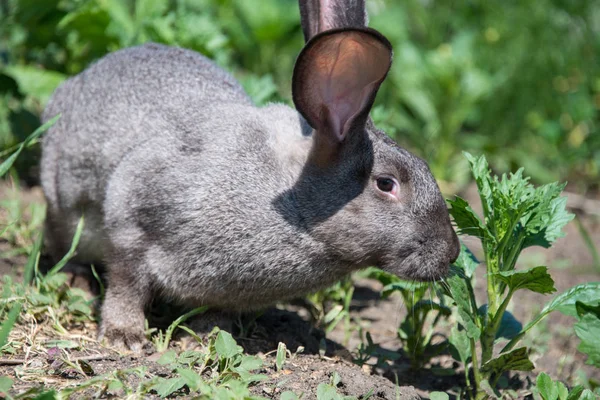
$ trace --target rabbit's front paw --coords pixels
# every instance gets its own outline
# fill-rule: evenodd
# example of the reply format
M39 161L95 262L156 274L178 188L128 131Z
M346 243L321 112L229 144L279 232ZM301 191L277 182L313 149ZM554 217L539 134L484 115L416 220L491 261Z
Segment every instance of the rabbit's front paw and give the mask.
M118 321L126 323L117 323L110 321L103 321L100 329L99 340L104 342L109 346L114 347L120 350L129 350L137 354L141 354L145 346L148 342L144 334L143 330L124 321Z

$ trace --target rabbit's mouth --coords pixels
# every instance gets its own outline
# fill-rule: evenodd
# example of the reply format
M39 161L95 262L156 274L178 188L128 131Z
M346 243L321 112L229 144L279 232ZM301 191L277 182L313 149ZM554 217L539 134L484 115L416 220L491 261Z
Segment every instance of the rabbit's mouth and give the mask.
M403 279L425 282L432 282L442 280L448 275L450 264L455 261L454 253L434 251L434 250L420 248L409 252L404 251L392 260L384 259L375 265L379 268L394 274Z

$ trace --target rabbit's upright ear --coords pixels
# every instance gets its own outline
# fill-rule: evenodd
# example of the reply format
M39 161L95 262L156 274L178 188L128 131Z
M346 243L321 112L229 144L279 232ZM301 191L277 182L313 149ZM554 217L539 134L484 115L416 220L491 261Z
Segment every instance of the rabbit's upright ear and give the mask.
M361 28L367 26L368 18L365 6L365 0L300 0L299 3L302 27L306 42L318 33L331 29L346 28Z
M297 109L315 130L318 139L326 139L318 142L336 146L343 142L350 131L364 127L377 92L391 65L392 51L390 43L376 31L368 28L325 31L312 38L299 55L293 74L292 91L293 99Z

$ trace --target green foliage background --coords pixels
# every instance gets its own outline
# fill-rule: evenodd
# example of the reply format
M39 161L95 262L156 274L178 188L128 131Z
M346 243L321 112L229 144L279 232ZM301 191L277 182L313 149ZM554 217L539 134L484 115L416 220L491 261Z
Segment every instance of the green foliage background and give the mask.
M468 168L460 154L461 150L487 154L493 166L501 172L523 166L536 181L569 180L578 184L581 190L598 187L600 178L600 2L593 0L454 1L450 0L367 0L372 27L382 31L394 45L395 59L389 78L382 88L372 115L378 124L396 139L428 160L437 178L457 185L468 179ZM296 0L5 0L0 3L0 152L20 142L39 125L39 115L53 90L62 80L81 71L90 63L108 52L148 41L160 42L194 49L212 58L239 78L258 104L273 101L290 102L290 77L295 58L303 43ZM27 157L21 157L17 169L24 178L35 175L35 153L30 152Z

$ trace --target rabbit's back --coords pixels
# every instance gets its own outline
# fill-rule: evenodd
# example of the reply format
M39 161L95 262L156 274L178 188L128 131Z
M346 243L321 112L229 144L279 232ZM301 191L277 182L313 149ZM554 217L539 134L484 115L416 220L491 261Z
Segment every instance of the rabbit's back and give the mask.
M58 242L53 246L57 253L63 252L73 233L80 212L69 211L86 209L86 229L79 254L88 254L85 261L96 261L102 255L97 240L102 238L102 208L110 175L119 163L143 144L160 136L166 140L177 137L192 147L207 139L199 138L196 127L214 116L208 111L217 108L252 107L251 101L235 79L208 59L193 51L156 44L146 44L109 54L78 75L64 82L54 94L44 113L43 119L47 120L61 113L61 118L47 133L44 140L41 168L41 180L48 203L48 218L56 220L56 232L46 232Z

